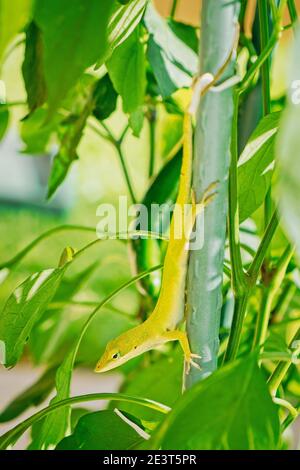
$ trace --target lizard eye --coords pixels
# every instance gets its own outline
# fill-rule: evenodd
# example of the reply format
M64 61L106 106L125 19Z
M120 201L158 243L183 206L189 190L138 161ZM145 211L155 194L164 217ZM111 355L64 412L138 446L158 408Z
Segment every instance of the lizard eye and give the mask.
M115 353L112 357L114 359L118 359L120 357L120 353L119 352Z

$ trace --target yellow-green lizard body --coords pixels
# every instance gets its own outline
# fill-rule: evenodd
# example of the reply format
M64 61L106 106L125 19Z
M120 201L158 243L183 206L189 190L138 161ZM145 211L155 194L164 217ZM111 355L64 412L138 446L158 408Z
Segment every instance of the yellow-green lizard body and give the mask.
M194 226L196 217L200 213L211 198L207 192L200 204L196 204L191 193L192 160L193 156L192 147L192 128L191 115L187 112L184 119L184 131L183 158L178 195L170 227L170 237L165 257L161 290L157 303L152 313L145 322L129 330L107 344L105 351L96 366L95 372L105 372L121 365L130 359L170 341L179 340L184 353L186 364L188 368L192 365L199 367L192 359L197 356L191 353L186 333L176 328L184 321L185 288L189 251L189 239ZM180 233L176 233L179 228Z

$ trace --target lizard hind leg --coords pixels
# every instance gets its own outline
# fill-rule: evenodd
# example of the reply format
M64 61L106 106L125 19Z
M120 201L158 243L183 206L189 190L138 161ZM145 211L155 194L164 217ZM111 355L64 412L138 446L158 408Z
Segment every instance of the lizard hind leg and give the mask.
M173 331L169 331L164 333L164 336L163 336L166 341L179 341L179 342L184 353L185 363L185 374L188 374L190 370L191 366L192 366L200 370L201 370L201 368L199 364L192 359L198 359L202 358L198 355L191 352L189 343L188 338L186 332L175 330Z

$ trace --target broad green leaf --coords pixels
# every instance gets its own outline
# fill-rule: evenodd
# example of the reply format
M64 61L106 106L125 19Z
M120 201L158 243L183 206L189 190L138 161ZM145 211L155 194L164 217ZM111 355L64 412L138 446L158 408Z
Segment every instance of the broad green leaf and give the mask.
M300 103L299 95L300 85L300 67L298 58L299 54L300 40L300 29L298 28L291 65L290 80L291 86L289 87L290 91L289 103L283 117L278 138L276 152L277 162L277 174L276 195L283 224L289 238L296 247L299 256L300 252L300 207L299 203L300 193Z
M118 95L114 88L114 87L108 73L106 74L97 82L95 89L94 95L95 103L95 107L93 113L96 118L100 121L107 119L116 109L117 103L117 99Z
M28 105L31 112L42 105L47 100L47 92L43 67L43 48L41 32L35 23L36 22L31 22L26 30L26 35L25 54L22 69L27 96Z
M45 418L38 434L31 444L30 448L33 450L46 449L57 444L65 435L65 433L70 423L71 412L70 407L65 407L57 411L52 412ZM63 362L57 370L55 379L56 393L55 397L50 401L50 405L56 403L69 397L70 393L71 376L74 364L74 349L72 349L66 357Z
M9 111L7 107L5 105L1 104L0 105L0 142L4 137L8 128L9 120Z
M86 414L80 419L72 435L62 440L55 449L60 450L125 450L133 448L144 439L137 431L137 425L131 422L128 417L123 415L121 411L116 410L112 411L108 410Z
M109 60L106 63L109 74L115 89L121 95L123 103L123 109L125 113L131 113L137 110L137 108L143 104L144 100L146 85L146 79L145 58L144 47L140 40L139 29L137 28L113 53Z
M265 198L271 183L275 162L275 140L278 129L281 114L277 112L269 115L263 118L254 132L251 136L238 162L238 192L240 216L240 221L242 222L252 215L262 204Z
M123 6L116 8L111 18L108 28L108 35L109 51L108 56L116 48L125 41L134 30L140 22L144 13L147 2L147 0L133 0L130 2Z
M11 367L15 365L21 357L24 347L28 340L32 329L34 325L41 317L58 288L66 268L58 268L56 269L49 269L32 275L19 286L17 288L9 298L5 305L0 317L0 344L2 344L3 357L1 362L7 367Z
M86 283L94 272L99 263L94 263L78 273L72 276L65 276L59 286L52 300L51 304L59 306L55 309L48 309L40 320L34 326L29 343L30 351L34 358L35 364L44 364L62 361L62 359L66 353L67 349L70 344L66 334L68 330L72 339L79 334L78 328L74 330L72 327L74 320L74 312L68 313L72 307L68 303L64 309L62 303L71 301L74 297ZM79 324L77 320L76 326ZM80 323L81 326L83 320Z
M3 57L3 54L6 48L16 35L21 32L30 18L32 4L32 0L0 0L0 61Z
M50 368L32 385L23 392L13 399L7 407L1 412L0 417L0 422L5 422L14 419L24 412L24 411L33 406L37 406L42 403L48 396L51 392L54 387L55 381L55 372L56 368Z
M107 28L114 3L110 0L72 0L72 3L68 0L39 0L35 5L34 19L43 34L44 50L44 65L46 81L48 91L49 113L53 114L61 103L63 99L87 68L99 60L105 57L108 45L107 40ZM65 169L65 165L57 160L56 172L60 174L60 179Z
M122 389L125 394L141 396L151 399L160 401L169 406L173 406L182 393L183 356L182 351L178 350L168 357L162 358L145 367L138 370L127 379ZM161 416L156 411L148 409L143 409L132 404L122 404L122 409L147 421L160 420Z
M181 40L177 36L168 25L167 21L161 18L150 3L146 10L144 21L146 27L150 35L148 43L148 58L157 81L163 98L169 96L178 89L191 86L192 78L197 72L197 67L198 63L197 54Z
M181 449L190 450L263 450L276 450L278 445L280 428L277 408L273 403L266 384L264 375L257 365L257 357L249 356L221 368L185 393L162 423L152 438L153 447L157 448L177 450Z

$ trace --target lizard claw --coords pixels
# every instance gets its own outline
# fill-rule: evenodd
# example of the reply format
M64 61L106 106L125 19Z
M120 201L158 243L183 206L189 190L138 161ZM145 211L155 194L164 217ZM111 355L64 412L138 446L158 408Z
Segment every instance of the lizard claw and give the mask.
M191 367L192 366L198 369L198 370L202 370L201 369L200 365L193 360L193 358L197 358L200 359L200 356L196 354L192 354L192 352L187 358L186 356L185 363L185 372L187 375L190 371Z
M201 359L201 356L197 354L191 353L190 356L192 358Z

